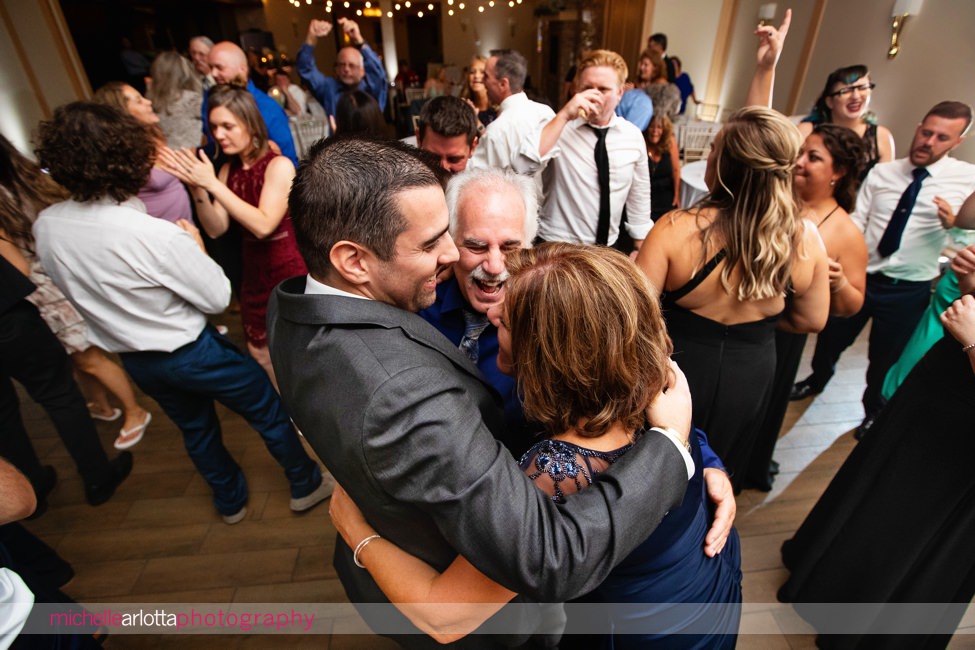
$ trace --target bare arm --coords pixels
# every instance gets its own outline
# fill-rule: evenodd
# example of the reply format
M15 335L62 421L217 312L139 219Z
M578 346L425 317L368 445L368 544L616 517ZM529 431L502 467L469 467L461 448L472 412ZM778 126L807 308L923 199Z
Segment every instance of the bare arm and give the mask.
M775 69L791 23L791 9L787 9L782 23L778 29L771 25L758 26L754 33L759 39L757 54L757 65L746 96L745 105L750 106L757 105L767 107L771 107L773 93Z
M973 193L964 202L955 216L955 227L971 230L975 230L975 193Z
M860 312L865 298L866 268L868 258L868 252L861 233L850 222L849 233L843 232L836 242L831 242L827 250L829 257L830 315L848 317Z
M670 154L672 169L672 173L674 180L674 200L672 204L674 208L680 208L680 155L676 137L672 135L670 143Z
M420 629L440 643L449 643L469 634L495 613L516 595L487 577L459 555L442 574L418 558L405 552L387 539L378 538L370 541L360 550L359 558L388 599ZM348 494L337 484L330 502L329 513L337 529L350 548L355 549L360 542L376 534Z
M895 145L893 136L887 128L882 126L878 126L877 138L878 142L879 162L888 162L895 159Z
M975 343L975 297L969 294L965 294L951 305L941 316L941 321L947 331L965 348ZM975 372L975 346L966 350L971 366Z
M959 288L962 295L975 292L975 245L971 245L960 250L952 260L951 264L951 268L958 278L959 282Z
M811 277L802 289L797 288L780 320L779 327L784 330L799 333L812 333L821 331L825 325L829 314L829 268L827 255L821 239L814 225L810 222L804 221L804 231L796 266L800 264L811 266Z
M289 159L283 156L276 157L268 164L258 206L251 205L233 193L224 182L226 177L222 168L220 179L214 174L212 165L204 153L194 156L186 149L171 156L165 153L161 157L168 171L184 182L208 193L222 210L258 238L265 238L274 232L286 214L288 193L295 174L294 166ZM220 235L227 229L223 225L221 212L215 209L212 214L221 221L217 226L223 226ZM203 198L201 192L194 192L194 200ZM210 230L204 221L204 229Z
M32 514L36 507L36 498L33 488L30 483L22 473L5 459L0 456L0 493L3 497L0 501L0 525L20 520Z
M583 115L588 115L598 112L601 95L598 90L591 89L574 95L542 129L538 149L540 157L544 157L554 148L566 125L571 121Z

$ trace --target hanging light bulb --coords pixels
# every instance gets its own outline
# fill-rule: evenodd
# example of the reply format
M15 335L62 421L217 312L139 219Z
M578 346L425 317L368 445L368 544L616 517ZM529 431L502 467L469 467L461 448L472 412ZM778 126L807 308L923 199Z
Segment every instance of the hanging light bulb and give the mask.
M483 5L479 6L478 7L478 12L483 13L485 10Z
M367 0L364 4L365 8L371 8L371 2L370 2Z
M424 14L425 13L421 10L420 9L417 13L417 16L420 18L422 18Z
M493 7L492 8L496 5L495 4L494 0L489 0L489 7Z
M454 14L454 10L453 9L449 9L448 11L448 15L451 16L455 15Z
M397 2L394 6L394 8L397 12L398 11L401 9L401 5L398 3Z
M344 3L344 7L347 8L351 7L350 6L350 3L346 0Z
M404 3L404 5L406 8L410 8L411 7L411 3L410 0L406 0Z
M393 12L391 11L387 11L387 16L388 18L392 18L393 16Z
M465 8L465 4L462 2L460 2L458 6L460 10L466 9Z
M332 12L332 8L329 4L325 9L327 13L331 13Z
M427 5L427 9L432 12L433 10L434 12L434 6L432 3Z
M361 9L357 9L356 13L358 17L359 16L362 16L362 11Z

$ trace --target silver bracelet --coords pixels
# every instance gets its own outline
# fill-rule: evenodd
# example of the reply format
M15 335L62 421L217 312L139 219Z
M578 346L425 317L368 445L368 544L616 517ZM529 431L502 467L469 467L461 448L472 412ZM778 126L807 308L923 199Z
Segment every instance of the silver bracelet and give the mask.
M355 549L353 555L354 564L359 568L366 569L365 565L362 564L359 559L359 555L366 546L372 541L376 539L380 539L382 535L374 534L367 537L358 544Z
M969 344L962 347L962 352L966 353L974 348L975 348L975 342Z

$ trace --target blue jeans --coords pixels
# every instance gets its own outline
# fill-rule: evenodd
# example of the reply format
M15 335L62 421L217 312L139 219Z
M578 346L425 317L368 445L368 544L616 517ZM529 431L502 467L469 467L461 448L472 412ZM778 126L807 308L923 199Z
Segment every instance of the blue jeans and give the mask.
M316 462L307 455L278 396L265 372L255 360L244 354L212 327L208 325L196 340L172 352L124 352L120 357L126 370L141 390L154 399L183 433L185 447L192 461L213 490L215 507L223 515L235 514L247 503L248 491L244 473L223 444L220 426L214 404L215 400L242 416L261 436L271 454L284 469L294 498L305 497L321 484L321 472Z

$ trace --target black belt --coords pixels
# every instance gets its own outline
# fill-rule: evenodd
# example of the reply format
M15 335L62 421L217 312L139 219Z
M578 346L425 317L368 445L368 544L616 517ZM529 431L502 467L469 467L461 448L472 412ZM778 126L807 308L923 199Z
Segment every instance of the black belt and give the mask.
M866 278L870 281L877 284L886 285L902 285L906 286L923 285L929 285L932 280L925 280L917 281L894 278L888 277L882 273L876 272L878 273L868 273Z

